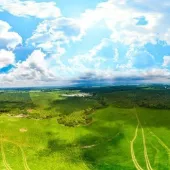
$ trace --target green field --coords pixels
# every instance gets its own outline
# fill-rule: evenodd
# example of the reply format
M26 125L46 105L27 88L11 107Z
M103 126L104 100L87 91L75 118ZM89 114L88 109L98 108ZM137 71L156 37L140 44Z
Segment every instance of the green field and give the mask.
M0 170L94 170L166 170L170 169L170 90L161 86L151 87L120 86L118 87L86 88L72 88L57 90L25 90L16 90L0 91ZM83 97L81 94L89 94Z

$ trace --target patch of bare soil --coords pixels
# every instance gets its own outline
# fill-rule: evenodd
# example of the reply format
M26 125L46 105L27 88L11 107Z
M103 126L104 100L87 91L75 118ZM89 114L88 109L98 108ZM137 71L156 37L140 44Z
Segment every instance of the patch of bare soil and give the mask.
M28 115L20 114L13 117L20 118L24 118L28 117Z
M23 128L19 129L20 132L24 133L28 131L27 128Z

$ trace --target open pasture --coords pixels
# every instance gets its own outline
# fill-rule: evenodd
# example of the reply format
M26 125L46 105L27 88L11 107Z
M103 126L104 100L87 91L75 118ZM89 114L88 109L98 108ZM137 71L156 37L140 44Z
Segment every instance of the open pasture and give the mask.
M69 89L46 91L6 91L0 92L0 169L15 170L85 170L168 170L170 166L170 114L169 105L170 93L168 89L159 88L127 87L106 87L104 88L91 88ZM72 94L75 93L90 93L92 96L78 97L65 97L61 94Z

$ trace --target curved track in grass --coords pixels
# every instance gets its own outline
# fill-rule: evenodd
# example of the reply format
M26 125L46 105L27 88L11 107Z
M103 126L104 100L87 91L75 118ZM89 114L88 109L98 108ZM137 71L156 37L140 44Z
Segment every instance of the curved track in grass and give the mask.
M144 156L147 169L148 170L153 170L153 169L150 162L147 151L146 140L144 130L141 123L139 118L138 115L136 108L134 108L135 110L135 115L138 123L137 130L136 131L138 130L138 126L142 127L141 128L142 134L143 145L144 149ZM131 153L133 157L132 158L133 162L136 161L134 162L138 161L136 160L137 161L133 160L134 158L133 151L134 153L133 148ZM142 168L140 166L136 166L138 164L135 164L135 166L138 170L141 170L138 168ZM136 133L135 131L135 135L134 139L136 139L137 135L136 136L137 132ZM131 149L133 147L132 142L134 142L132 139L131 146L132 144Z
M137 137L138 134L139 122L136 128L134 137L130 143L131 143L131 152L132 160L137 170L143 170L143 169L139 164L137 161L136 156L135 158L134 147L134 143Z
M28 165L26 156L24 151L20 145L16 143L6 139L4 141L11 143L14 145L16 145L20 150L22 154L22 157L25 170L30 170L30 169Z
M1 142L1 148L2 158L4 166L6 169L7 170L12 170L12 169L8 163L7 163L5 154L2 141Z

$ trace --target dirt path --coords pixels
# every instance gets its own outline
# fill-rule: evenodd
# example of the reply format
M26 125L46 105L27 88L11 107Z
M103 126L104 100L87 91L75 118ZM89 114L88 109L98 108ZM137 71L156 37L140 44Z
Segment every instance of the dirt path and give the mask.
M153 170L151 166L147 151L146 142L146 140L144 130L138 116L136 108L135 109L135 114L139 125L140 125L142 132L143 145L144 149L144 155L147 169L149 170Z
M8 170L12 170L12 169L9 165L6 160L6 158L4 150L2 140L1 142L1 150L3 163L6 169Z
M27 162L26 156L24 152L24 151L20 145L14 142L10 141L6 139L3 140L10 143L11 143L15 145L20 148L21 154L22 152L22 157L25 170L30 170L30 169Z
M146 164L148 170L153 170L150 163L147 152L146 141L144 131L141 125L142 132L143 142L144 149L144 153Z
M143 169L139 164L136 159L134 151L134 143L137 137L138 133L138 132L139 122L136 128L134 137L130 143L131 145L131 152L132 160L137 170L143 170Z
M168 155L168 160L170 164L170 149L159 137L150 130L148 128L148 130L152 136L156 138L160 145L166 150Z
M26 157L24 152L22 148L23 147L19 147L22 153L23 161L25 169L26 170L30 170L29 166L28 166Z
M152 136L154 136L163 148L165 148L169 155L170 155L170 149L161 139L150 130L148 131L150 132Z

